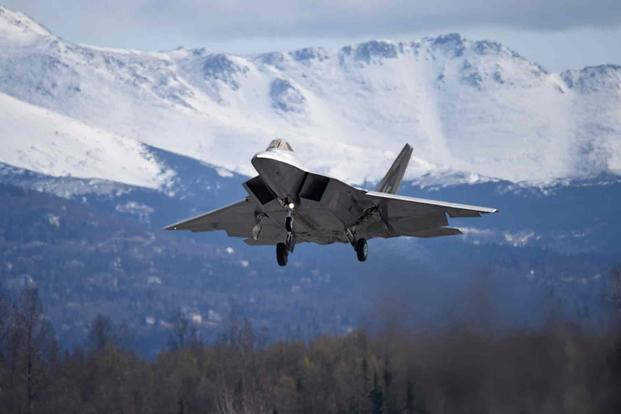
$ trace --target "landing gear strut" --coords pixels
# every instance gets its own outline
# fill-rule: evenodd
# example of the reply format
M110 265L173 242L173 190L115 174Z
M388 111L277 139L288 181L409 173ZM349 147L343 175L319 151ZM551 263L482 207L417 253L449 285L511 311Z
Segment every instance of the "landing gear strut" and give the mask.
M362 238L361 239L357 239L354 244L354 248L356 252L358 260L362 262L366 261L368 256L368 244L366 239Z
M293 231L293 225L294 219L293 221L293 216L290 215L286 217L285 222L285 226L286 230L288 233L292 233Z

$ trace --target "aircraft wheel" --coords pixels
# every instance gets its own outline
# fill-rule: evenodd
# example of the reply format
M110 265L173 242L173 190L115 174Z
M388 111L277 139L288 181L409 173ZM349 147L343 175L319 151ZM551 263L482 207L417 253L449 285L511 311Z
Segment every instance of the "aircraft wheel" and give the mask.
M276 246L276 251L277 261L280 267L281 266L286 266L288 261L288 251L287 246L283 243L278 243Z
M355 252L356 250L358 260L362 262L366 261L366 260L368 256L368 244L366 239L362 238L363 239L358 239L355 243Z
M291 216L287 216L285 220L285 227L287 232L291 233L293 230L293 217Z

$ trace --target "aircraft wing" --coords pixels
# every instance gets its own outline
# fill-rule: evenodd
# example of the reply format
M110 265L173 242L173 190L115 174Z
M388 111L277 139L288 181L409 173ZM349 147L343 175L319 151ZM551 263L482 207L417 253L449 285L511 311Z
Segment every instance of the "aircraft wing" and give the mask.
M249 198L237 202L229 205L170 225L165 227L166 230L189 230L193 232L221 230L225 230L229 236L240 237L251 237L252 233L252 229L255 224L255 211L258 207L255 201Z
M369 237L386 237L402 235L420 237L436 237L462 234L458 228L446 227L448 223L447 217L478 217L482 214L497 212L498 209L426 199L372 191L366 191L362 197L369 204L378 207L379 215L376 220L370 220L362 225L361 230Z
M398 195L372 191L367 191L366 196L373 198L379 201L385 202L389 209L391 208L399 210L412 210L417 211L426 210L441 211L445 212L451 217L478 217L482 214L489 213L494 213L499 210L493 208L439 201L421 198Z

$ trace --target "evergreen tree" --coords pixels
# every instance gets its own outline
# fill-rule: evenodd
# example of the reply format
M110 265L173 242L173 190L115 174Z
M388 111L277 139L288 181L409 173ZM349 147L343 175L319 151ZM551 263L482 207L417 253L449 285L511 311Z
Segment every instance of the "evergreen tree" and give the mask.
M373 387L369 394L369 398L372 403L372 414L381 414L383 411L384 399L384 395L382 390L378 383L378 376L376 371L373 378Z

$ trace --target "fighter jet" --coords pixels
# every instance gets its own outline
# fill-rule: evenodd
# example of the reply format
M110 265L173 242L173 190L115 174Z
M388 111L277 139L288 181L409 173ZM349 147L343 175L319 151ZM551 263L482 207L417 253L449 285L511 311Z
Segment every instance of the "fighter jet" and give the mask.
M248 245L275 245L277 262L281 266L285 266L297 243L310 242L321 244L348 243L352 245L359 261L364 262L368 256L368 239L380 237L384 238L406 236L427 238L463 234L458 228L448 227L448 217L477 217L485 213L495 213L498 209L397 195L403 177L413 151L411 146L406 144L374 192L349 185L337 179L310 171L295 155L291 146L283 139L274 139L265 151L256 154L251 161L258 175L242 184L248 194L242 201L166 226L166 230L189 230L194 232L224 230L230 237L244 237Z

